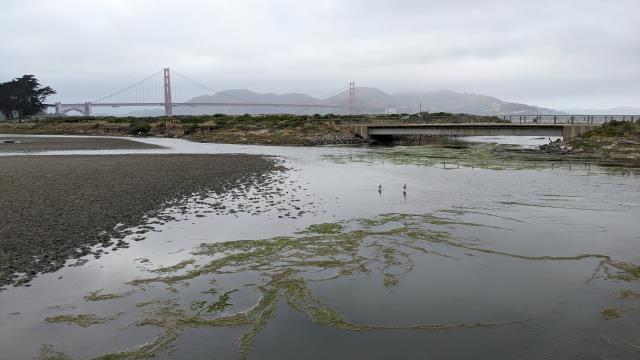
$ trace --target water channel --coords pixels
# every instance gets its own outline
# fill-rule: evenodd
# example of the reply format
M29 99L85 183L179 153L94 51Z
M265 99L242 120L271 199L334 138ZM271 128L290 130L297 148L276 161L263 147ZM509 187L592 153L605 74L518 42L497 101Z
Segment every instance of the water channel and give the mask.
M547 139L469 139L466 144L401 147L285 147L203 144L176 139L147 138L139 140L167 147L153 150L55 151L47 155L151 153L247 153L273 155L290 169L272 179L283 191L279 202L255 188L237 188L233 193L195 200L174 221L154 223L143 241L130 241L131 247L52 273L40 275L27 287L11 287L0 293L0 359L63 358L83 359L118 353L119 358L155 357L164 359L229 358L273 359L422 358L480 359L636 359L640 354L640 178L638 169L540 158L512 150L528 148ZM224 203L235 211L222 214L211 210L211 204Z

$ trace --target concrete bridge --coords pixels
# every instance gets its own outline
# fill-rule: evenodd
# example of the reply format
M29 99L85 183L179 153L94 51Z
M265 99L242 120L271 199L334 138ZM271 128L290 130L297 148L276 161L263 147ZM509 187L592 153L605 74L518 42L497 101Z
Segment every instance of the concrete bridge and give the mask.
M601 124L526 124L504 123L454 123L450 124L371 124L353 125L354 133L366 139L380 137L415 135L464 136L535 136L573 138L601 126Z

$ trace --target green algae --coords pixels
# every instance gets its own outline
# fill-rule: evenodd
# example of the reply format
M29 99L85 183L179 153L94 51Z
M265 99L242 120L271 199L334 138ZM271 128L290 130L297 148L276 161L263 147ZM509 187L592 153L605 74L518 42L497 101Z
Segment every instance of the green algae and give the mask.
M98 290L96 291L90 292L89 295L85 296L84 299L86 301L96 302L99 301L105 301L123 298L133 293L133 291L129 291L124 293L117 294L115 293L111 293L101 294L102 290Z
M508 322L481 322L448 324L430 323L404 325L384 324L365 324L352 322L341 314L335 309L322 303L313 297L305 281L301 279L281 279L278 284L284 288L285 297L287 302L292 309L306 313L310 320L317 325L352 331L398 330L450 330L466 328L489 327L496 327L525 322L534 319L532 318L519 320Z
M338 164L358 163L366 166L384 164L425 166L454 171L465 168L478 168L498 171L505 170L542 170L560 168L571 168L579 164L587 167L593 164L603 166L598 170L604 173L620 175L639 172L634 168L619 166L614 162L592 154L572 154L553 153L536 150L524 149L518 145L510 144L482 143L474 143L468 142L461 146L444 146L440 144L428 144L416 146L374 147L362 153L324 155L325 160Z
M44 320L49 323L62 323L70 325L74 325L82 327L87 327L99 324L103 324L118 317L121 314L117 314L109 317L100 317L95 314L66 314L64 315L59 315L51 317L48 317Z
M343 230L343 226L338 223L325 223L321 224L317 224L311 225L305 229L302 233L328 234L339 234Z
M624 300L640 300L640 292L628 289L620 290L617 294L618 298Z
M608 308L603 310L602 310L600 314L605 320L617 319L621 318L623 314L622 310L618 308Z
M269 322L275 315L277 309L278 297L277 291L264 288L262 292L262 297L254 309L251 315L252 320L248 329L239 339L240 358L244 359L248 358L253 348L257 335Z
M205 314L212 314L219 313L223 311L228 307L232 305L229 301L230 301L232 292L233 293L239 290L235 289L233 290L227 291L221 294L215 302L210 302L207 300L200 300L192 302L190 307L192 311L196 312L200 315ZM211 293L211 290L202 293Z
M561 157L532 151L523 150L519 145L487 143L467 143L459 147L448 147L437 144L414 146L395 146L391 148L372 148L368 152L360 154L336 155L325 155L325 159L338 163L348 163L379 164L388 162L397 165L412 165L438 167L448 170L458 169L462 167L471 168L480 168L498 170L538 169L551 167L557 162L565 159Z
M153 326L161 329L161 333L149 343L119 353L103 355L115 359L134 359L154 357L160 353L173 350L177 339L186 329L208 327L242 327L244 331L238 342L241 358L248 358L251 353L256 337L274 317L281 299L293 310L304 313L310 321L317 325L352 331L410 330L423 331L434 331L505 326L520 323L532 319L519 319L504 322L432 323L404 324L372 324L352 322L335 308L316 299L309 288L309 283L380 271L383 287L400 286L403 276L413 270L413 255L422 254L458 259L452 255L431 249L434 244L444 248L461 249L466 254L485 254L508 257L526 261L578 261L591 259L599 262L598 271L603 271L607 279L632 281L638 278L636 264L615 261L608 256L599 254L581 254L573 256L531 256L496 250L479 246L476 242L459 240L440 228L460 226L483 226L432 215L384 214L371 219L358 219L348 222L311 226L293 236L283 236L259 240L238 240L220 243L202 244L192 253L197 257L206 260L199 266L190 268L176 276L174 269L182 270L195 263L195 259L183 261L162 271L154 271L158 276L133 280L129 284L143 290L149 285L166 284L169 290L203 276L256 272L260 277L256 284L252 283L260 295L259 300L249 309L231 314L222 314L230 305L232 290L220 294L215 302L206 299L196 300L185 308L174 298L160 299L138 304L137 308L142 310L136 326ZM220 290L213 288L202 292L203 295L218 295ZM309 278L310 274L323 274L318 277ZM615 313L603 311L603 317Z
M238 291L239 290L235 289L233 290L227 291L220 295L217 301L211 304L207 307L207 312L211 313L214 312L221 312L225 310L228 306L233 305L229 302L231 298L231 293Z
M41 360L71 360L71 358L62 352L57 350L53 345L46 345L46 344L41 346L39 350L38 359Z
M59 351L52 345L42 345L38 351L38 360L71 360L71 357L70 357L61 351Z
M200 301L195 301L191 303L190 307L192 311L201 312L204 308L204 307L207 303L207 301L205 300L198 300Z
M190 328L215 327L247 327L246 331L239 339L239 347L242 358L247 358L251 351L257 335L271 319L275 313L278 296L273 290L263 289L261 298L253 307L245 311L230 315L211 319L194 314L190 314L180 307L175 299L151 301L139 307L144 309L145 317L137 322L137 326L154 326L164 329L162 333L150 342L122 352L110 354L106 354L96 358L96 360L119 359L143 359L156 357L161 351L170 351L175 348L174 342L183 331Z
M388 287L395 286L399 284L399 280L396 275L395 277L393 274L386 273L385 275L384 273L384 281L383 279L384 286Z
M218 293L220 291L216 288L211 288L211 289L201 292L203 294L209 294L214 295Z
M361 324L352 322L342 315L335 309L322 303L314 298L304 279L299 277L299 272L288 270L274 274L270 281L260 287L261 298L251 309L231 315L210 319L187 313L173 300L160 301L144 304L150 308L146 313L148 317L143 320L138 321L137 325L142 326L152 325L165 329L164 333L149 343L128 351L116 354L114 359L136 359L156 356L159 351L166 351L172 349L173 343L185 329L203 327L246 327L245 333L238 339L238 345L240 352L240 358L245 359L251 354L257 335L269 322L275 315L279 299L283 297L292 309L305 313L314 324L352 331L402 330L435 331L488 327L497 327L521 323L533 319L524 319L507 322L482 322L447 324L430 323L406 325L381 325Z
M170 273L179 271L185 269L186 267L195 263L195 260L191 259L187 260L185 260L178 263L172 266L158 268L153 270L151 270L151 272L156 273Z
M606 264L616 269L617 273L608 275L612 279L626 281L628 282L640 280L640 266L632 263L620 261L618 262L610 261Z

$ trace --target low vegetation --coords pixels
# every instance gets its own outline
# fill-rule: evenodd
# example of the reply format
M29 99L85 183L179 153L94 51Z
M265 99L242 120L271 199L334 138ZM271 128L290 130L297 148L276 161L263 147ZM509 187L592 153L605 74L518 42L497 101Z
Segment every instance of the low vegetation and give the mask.
M136 120L129 124L129 134L134 135L143 135L148 134L151 130L151 126L149 122L148 121L140 120Z
M640 140L640 122L620 121L613 120L605 124L599 128L591 131L582 136L582 138L587 139L619 138L623 138Z
M579 137L543 146L543 150L553 153L561 153L574 156L610 159L639 162L640 160L640 122L624 121L614 121L607 122L601 127L588 132Z
M353 116L328 114L324 115L252 115L246 114L241 116L220 114L196 116L150 117L89 117L81 116L49 117L36 118L26 122L11 121L0 123L0 133L11 134L45 134L142 136L149 135L153 136L182 137L198 141L209 142L253 144L295 145L350 144L364 142L352 132L351 125L364 122L420 122L443 123L480 122L501 122L500 118L460 114L438 113L427 116L402 114L396 115L359 115Z

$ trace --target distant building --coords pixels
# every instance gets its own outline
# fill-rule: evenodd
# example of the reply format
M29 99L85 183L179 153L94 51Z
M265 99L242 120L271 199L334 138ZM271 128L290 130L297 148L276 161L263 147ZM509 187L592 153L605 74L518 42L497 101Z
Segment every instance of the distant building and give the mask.
M398 111L396 107L389 107L385 109L385 114L389 115L394 114L398 114Z

